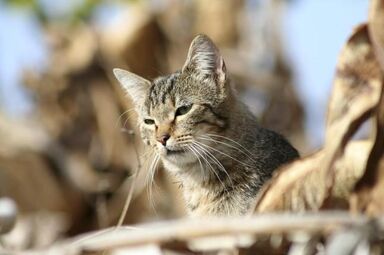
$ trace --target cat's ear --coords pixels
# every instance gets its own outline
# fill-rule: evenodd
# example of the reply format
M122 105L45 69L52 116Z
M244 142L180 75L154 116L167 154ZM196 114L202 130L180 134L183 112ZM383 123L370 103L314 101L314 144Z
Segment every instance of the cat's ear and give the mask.
M115 76L122 86L125 91L129 94L135 104L137 104L143 99L144 99L147 93L150 86L150 82L147 80L137 75L122 69L117 68L113 68L113 72Z
M182 71L186 71L187 69L200 75L202 78L213 77L219 84L224 85L226 80L226 69L224 61L218 49L209 37L205 35L199 35L195 37L190 46L188 54L187 59L183 67Z

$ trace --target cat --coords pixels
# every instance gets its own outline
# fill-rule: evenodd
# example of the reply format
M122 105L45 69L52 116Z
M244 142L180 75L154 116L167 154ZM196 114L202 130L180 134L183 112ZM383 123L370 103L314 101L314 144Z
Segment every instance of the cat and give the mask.
M132 99L138 114L138 122L143 142L154 149L161 160L165 169L177 176L181 182L188 213L192 216L234 216L247 214L260 188L271 176L274 170L283 164L293 160L299 156L297 150L281 135L261 127L246 105L239 100L229 78L223 58L212 40L205 35L197 35L191 43L185 64L180 71L150 81L122 69L114 68L114 73L123 88Z

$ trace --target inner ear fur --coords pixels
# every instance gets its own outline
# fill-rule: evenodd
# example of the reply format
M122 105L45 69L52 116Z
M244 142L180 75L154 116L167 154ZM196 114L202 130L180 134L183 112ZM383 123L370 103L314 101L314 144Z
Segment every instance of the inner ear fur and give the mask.
M204 78L209 77L215 78L220 85L224 85L226 78L226 69L225 65L224 60L216 46L208 36L204 35L199 35L194 38L191 44L188 53L187 58L182 70L184 72L187 70L195 73L199 76Z

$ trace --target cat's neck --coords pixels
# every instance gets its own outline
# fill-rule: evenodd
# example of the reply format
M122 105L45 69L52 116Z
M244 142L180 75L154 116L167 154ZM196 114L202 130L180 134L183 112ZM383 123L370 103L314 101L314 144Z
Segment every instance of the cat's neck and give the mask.
M235 176L229 167L228 169L228 173L219 172L217 168L215 174L212 173L210 167L207 165L203 171L206 174L201 174L201 167L197 164L191 168L189 173L180 174L179 177L182 183L182 188L184 199L186 203L189 214L196 217L205 216L214 216L243 215L247 213L249 209L249 203L247 193L252 193L248 184L244 182L244 179L251 179L246 177L246 173L244 171L244 176L240 176L238 172Z

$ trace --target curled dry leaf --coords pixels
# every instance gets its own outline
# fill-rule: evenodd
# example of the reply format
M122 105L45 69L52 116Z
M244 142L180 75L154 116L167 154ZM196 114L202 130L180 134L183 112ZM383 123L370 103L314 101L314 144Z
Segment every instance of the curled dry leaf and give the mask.
M383 87L381 94L380 102L377 108L375 119L376 121L376 134L373 147L368 159L366 170L363 176L356 185L353 195L351 197L351 209L354 211L362 211L372 215L382 214L384 210L384 142L384 89ZM369 31L377 58L380 64L381 70L384 71L384 1L378 0L371 1L369 20ZM382 78L381 82L384 82Z
M377 105L379 100L382 86L382 75L375 57L366 25L362 25L357 28L343 49L338 62L332 95L329 105L325 145L321 151L310 156L292 163L283 168L269 183L259 197L256 203L256 211L283 210L314 210L326 207L335 208L347 203L349 194L355 184L364 172L366 160L370 151L370 145L352 142L347 147L347 152L344 156L346 145L354 133L371 114ZM362 158L354 164L355 171L350 170L349 162L355 161L356 157Z
M383 30L384 24L384 2L381 0L372 0L370 5L369 22L369 31L372 42L374 46L374 50L378 60L381 66L381 68L384 72L384 28Z
M321 150L315 154L294 162L282 168L276 176L268 183L260 194L256 203L256 212L265 212L287 210L297 211L314 210L319 209L326 195L324 172L320 172L320 167L325 156L325 151ZM354 141L349 143L342 158L338 160L334 167L336 173L335 178L336 180L333 188L332 201L335 207L345 207L349 194L357 180L362 176L368 154L372 146L371 141Z
M377 105L379 101L382 86L381 82L382 76L379 66L374 53L371 41L368 34L368 27L365 25L360 25L355 31L342 50L337 64L332 95L329 103L326 133L325 138L325 157L321 164L321 170L325 175L326 183L325 181L327 196L322 207L333 207L329 202L332 196L332 191L335 181L335 172L334 165L344 152L344 148L352 136L365 120L371 115L373 110Z

